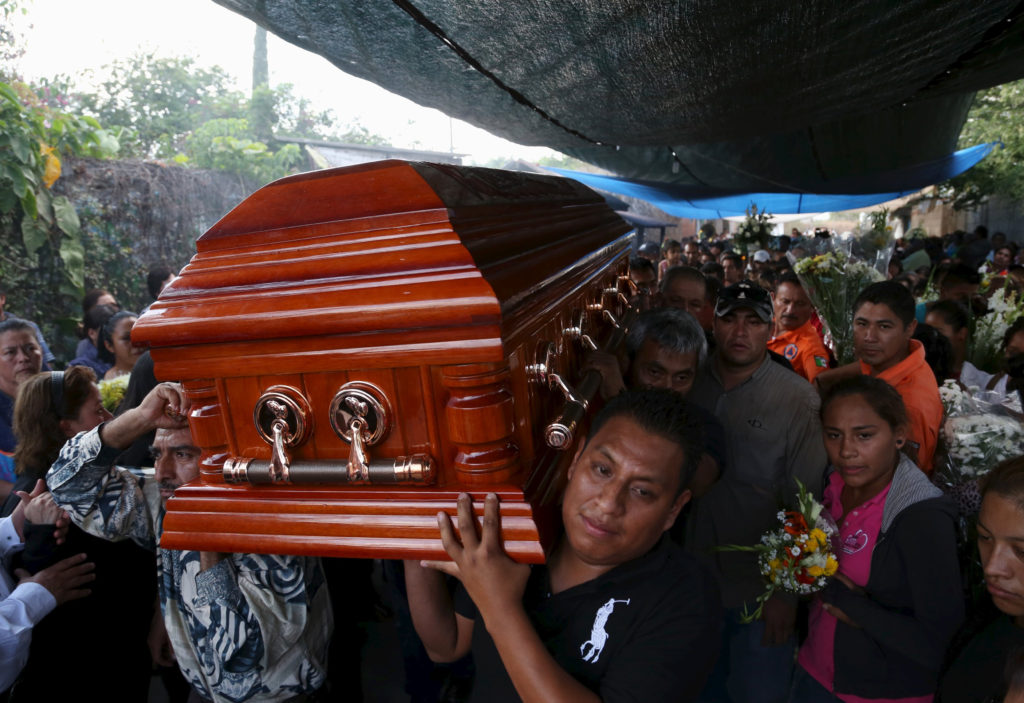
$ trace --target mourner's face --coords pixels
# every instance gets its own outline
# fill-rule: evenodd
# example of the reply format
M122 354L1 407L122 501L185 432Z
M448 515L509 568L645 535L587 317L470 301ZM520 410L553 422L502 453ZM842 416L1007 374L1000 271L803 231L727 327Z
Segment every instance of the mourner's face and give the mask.
M773 295L775 314L781 328L786 331L798 329L810 319L813 309L810 300L801 286L790 283L783 283L778 286L776 291Z
M670 389L684 396L691 390L697 370L697 353L681 354L658 344L653 339L645 339L635 356L630 367L631 386L643 388L657 388Z
M105 305L113 307L118 310L120 307L113 295L109 293L104 293L97 299L95 305Z
M887 304L865 302L854 312L853 329L855 355L871 368L874 373L880 373L896 365L908 355L910 341L916 328L916 319L905 325Z
M861 496L872 497L878 494L891 480L897 464L899 448L905 440L905 430L901 428L895 429L875 411L861 394L836 398L826 407L822 420L825 447L831 464L837 469L846 486L855 489Z
M151 450L154 459L155 477L160 486L161 496L164 500L172 496L177 488L198 476L199 472L198 462L201 452L193 443L190 430L186 428L171 430L161 429L157 430Z
M562 513L568 544L576 558L590 566L610 568L641 556L653 547L665 530L669 529L690 496L689 490L679 491L684 451L679 445L664 437L646 431L629 418L619 416L611 419L578 451L569 472Z
M996 269L1000 270L1007 269L1012 263L1013 257L1011 249L1004 247L996 250L993 256L993 262Z
M979 552L984 572L986 584L995 604L1000 610L1016 619L1018 626L1024 625L1024 510L1014 501L989 491L983 499L977 526Z
M764 321L750 308L737 308L721 316L716 317L714 321L714 334L720 359L730 366L739 367L749 366L760 362L766 354L767 343L772 331L770 323Z
M689 265L696 266L700 264L701 252L699 246L695 243L690 242L684 248L684 254Z
M11 330L0 335L0 390L14 398L21 383L41 371L42 352L35 335L32 330Z
M1014 334L1009 341L1004 350L1004 356L1008 359L1012 357L1024 354L1024 331Z
M677 276L669 282L663 294L663 301L665 306L684 310L699 319L705 305L706 293L706 285L699 280Z
M657 277L655 271L650 268L631 269L629 271L629 276L641 293L650 293L655 287Z
M941 315L936 312L931 312L926 315L925 323L933 327L941 334L949 340L954 349L962 348L966 343L968 332L968 327L957 331Z
M80 408L75 418L62 420L60 426L66 437L71 438L82 432L88 432L103 422L112 418L111 413L103 406L99 389L96 384L92 384L90 394Z
M951 282L943 285L940 289L940 293L939 298L943 300L954 300L960 302L966 306L970 306L971 298L977 291L978 286L970 283Z
M137 319L133 317L125 317L117 322L107 346L109 350L115 357L115 364L118 368L129 369L133 368L135 363L145 350L143 347L137 347L132 344L131 337L131 331Z
M682 251L681 247L675 246L666 250L665 258L669 263L671 265L677 265L681 261L682 255Z
M722 262L724 273L725 282L727 285L731 285L740 281L742 277L742 266L732 258L726 258Z

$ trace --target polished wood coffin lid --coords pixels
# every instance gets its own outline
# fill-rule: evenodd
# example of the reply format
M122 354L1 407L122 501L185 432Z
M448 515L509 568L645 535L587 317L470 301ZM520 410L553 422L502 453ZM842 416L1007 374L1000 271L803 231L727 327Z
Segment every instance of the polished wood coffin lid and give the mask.
M558 398L536 401L522 376L540 336L554 337L624 262L630 228L593 191L573 181L540 175L434 164L388 161L292 176L259 189L197 240L197 254L133 328L133 341L151 347L157 379L182 381L194 404L190 420L195 441L203 450L200 479L178 490L168 503L163 547L357 556L440 556L435 515L440 508L454 514L454 496L471 490L476 501L492 489L501 496L507 550L519 559L539 561L556 528L549 513L556 507L567 455L548 450L530 436L541 430ZM220 472L226 458L254 452L268 457L270 447L251 440L255 395L279 381L314 393L361 375L395 374L394 392L411 392L417 402L400 402L395 414L403 429L376 450L388 456L427 450L438 464L437 480L425 486L307 485L242 486L225 484ZM513 448L517 458L500 472L454 470L475 432L485 437L494 456ZM296 457L344 461L345 447L318 414L312 439L296 451ZM509 424L497 442L477 424ZM317 415L324 401L311 398Z

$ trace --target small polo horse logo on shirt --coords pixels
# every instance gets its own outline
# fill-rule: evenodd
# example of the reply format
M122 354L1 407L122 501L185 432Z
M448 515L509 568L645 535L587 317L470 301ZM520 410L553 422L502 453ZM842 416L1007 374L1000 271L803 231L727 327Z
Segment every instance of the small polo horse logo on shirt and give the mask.
M585 662L596 663L604 647L609 635L604 628L617 603L630 604L630 599L620 600L610 599L598 609L593 624L590 639L583 643L579 648Z

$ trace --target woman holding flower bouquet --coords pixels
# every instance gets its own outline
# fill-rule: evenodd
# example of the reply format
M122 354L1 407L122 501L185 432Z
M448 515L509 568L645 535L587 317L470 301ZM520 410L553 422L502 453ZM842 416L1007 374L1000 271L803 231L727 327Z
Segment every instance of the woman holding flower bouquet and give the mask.
M824 440L832 469L826 483L824 505L837 522L839 571L811 607L808 637L800 651L792 699L796 703L884 701L932 702L945 652L964 615L954 527L956 508L901 451L907 436L907 413L900 394L885 382L866 375L837 382L824 396L821 407Z

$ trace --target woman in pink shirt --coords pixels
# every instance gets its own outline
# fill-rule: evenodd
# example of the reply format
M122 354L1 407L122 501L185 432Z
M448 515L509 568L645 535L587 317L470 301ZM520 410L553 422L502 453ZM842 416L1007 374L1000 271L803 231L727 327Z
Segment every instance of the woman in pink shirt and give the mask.
M832 470L825 484L824 503L839 527L837 550L840 571L812 605L807 639L801 648L791 701L795 703L835 702L854 703L931 703L947 647L963 618L963 598L956 550L955 507L900 450L906 441L907 413L899 392L880 379L864 375L838 382L823 397L821 411L824 439Z

